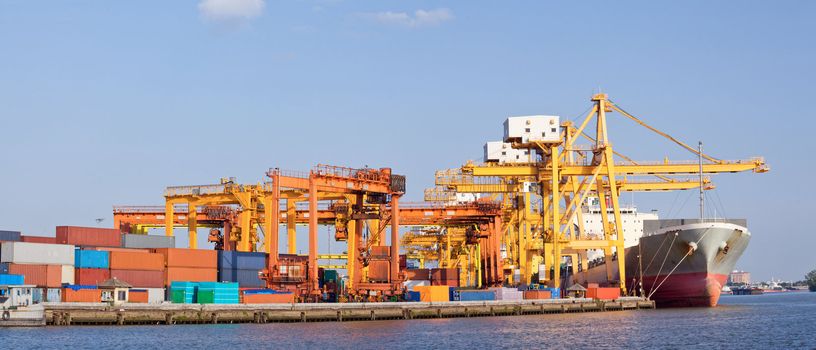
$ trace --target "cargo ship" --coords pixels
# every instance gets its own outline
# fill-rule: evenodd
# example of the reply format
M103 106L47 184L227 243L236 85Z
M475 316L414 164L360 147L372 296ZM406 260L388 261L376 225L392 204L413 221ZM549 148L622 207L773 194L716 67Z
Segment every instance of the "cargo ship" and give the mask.
M627 287L631 293L641 294L654 300L659 307L712 307L717 305L723 287L726 283L728 274L733 268L749 243L751 235L744 219L716 220L686 219L672 220L644 220L643 234L638 244L625 249ZM587 283L600 283L607 282L606 264L599 264L577 275L577 281ZM619 273L613 270L613 278L619 278ZM617 264L612 264L611 269L617 269Z

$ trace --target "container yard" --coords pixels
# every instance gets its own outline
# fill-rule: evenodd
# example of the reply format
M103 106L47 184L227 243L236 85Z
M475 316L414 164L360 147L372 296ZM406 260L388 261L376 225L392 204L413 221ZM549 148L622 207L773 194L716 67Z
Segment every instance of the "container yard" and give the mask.
M57 226L52 237L35 237L11 231L0 231L0 289L5 317L39 308L43 318L32 323L58 325L89 324L142 324L335 321L514 315L526 314L650 309L661 303L659 287L672 288L671 272L645 289L642 275L627 275L634 263L627 258L619 195L626 191L704 190L712 186L706 174L752 171L760 173L768 170L761 158L733 161L716 159L647 125L599 94L592 97L591 112L577 124L552 116L510 117L504 124L504 140L485 143L483 163L466 162L461 168L440 170L435 174L436 187L424 191L425 202L412 203L401 201L407 190L406 179L389 168L352 168L319 164L306 173L269 168L262 183L240 184L232 178L223 178L216 184L166 187L163 206L114 206L113 228ZM606 113L615 111L698 155L698 161L636 162L615 152L606 136ZM588 235L582 225L589 201L597 201L603 222L601 235ZM346 243L347 250L339 255L318 252L319 227L330 227L333 241ZM297 254L297 225L308 227L308 253ZM176 229L188 231L188 248L177 248ZM591 120L597 127L594 137L584 131ZM205 234L209 247L199 247L198 234ZM603 268L600 278L588 278L593 268ZM671 271L699 247L690 248ZM147 235L149 229L162 229L165 235ZM614 160L616 156L629 160L623 164ZM698 178L684 179L677 175L694 175ZM287 248L280 252L283 238Z

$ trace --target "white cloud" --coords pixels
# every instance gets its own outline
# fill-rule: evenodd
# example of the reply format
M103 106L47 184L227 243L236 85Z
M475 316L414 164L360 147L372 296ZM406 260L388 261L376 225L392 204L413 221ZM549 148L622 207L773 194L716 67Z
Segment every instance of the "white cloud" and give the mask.
M392 12L390 11L374 13L362 13L362 17L374 20L381 23L395 25L410 27L416 27L436 25L454 19L453 13L448 8L440 8L431 10L417 10L412 14L404 12Z
M263 12L265 5L265 0L201 0L198 4L198 10L202 17L210 21L223 22L240 22L249 20L260 16Z

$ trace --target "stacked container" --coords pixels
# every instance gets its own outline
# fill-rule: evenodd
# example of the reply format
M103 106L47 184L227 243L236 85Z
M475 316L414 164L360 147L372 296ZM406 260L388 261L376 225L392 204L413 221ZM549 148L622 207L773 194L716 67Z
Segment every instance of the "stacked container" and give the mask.
M50 244L19 242L3 242L0 248L0 273L24 275L26 283L47 290L34 292L45 296L45 301L60 301L60 288L64 282L70 283L74 280L74 246L70 245Z
M614 300L620 297L620 288L602 287L593 287L587 288L586 297L588 298L604 300Z
M57 244L56 239L56 237L34 236L21 236L21 242L34 243L56 244Z
M109 268L109 252L105 251L87 250L76 249L75 254L75 276L74 283L78 285L97 285L101 282L111 278Z
M217 281L217 252L213 250L202 250L175 248L165 248L161 249L155 249L155 252L163 255L166 267L164 277L165 285L170 285L174 281L207 282L213 282Z
M121 234L118 229L84 227L70 226L56 226L56 241L60 244L68 244L82 246L111 247L121 247Z
M431 270L431 284L435 286L444 286L459 287L460 282L459 269L455 268L436 268Z
M196 295L197 302L201 304L239 304L239 287L238 283L230 282L221 283L215 282L200 282L198 285L198 289Z
M121 251L117 250L109 252L110 256L110 274L111 278L115 278L128 283L134 287L139 288L160 288L164 287L164 268L165 263L163 254L135 251Z
M148 290L144 289L130 289L128 293L128 302L133 303L149 303L149 295Z
M417 286L414 290L420 293L420 301L425 302L445 302L450 301L451 288L447 286Z
M175 248L175 236L136 234L122 234L122 247L129 248Z
M526 300L552 299L552 294L550 290L546 289L535 290L531 289L523 292L523 298Z
M218 251L218 281L227 282L237 282L241 288L260 288L265 286L265 282L259 279L258 273L266 267L266 253L260 253L229 251Z
M24 283L24 275L8 274L6 274L0 273L0 285L23 285Z
M0 230L0 241L21 241L21 233L17 231L8 231Z

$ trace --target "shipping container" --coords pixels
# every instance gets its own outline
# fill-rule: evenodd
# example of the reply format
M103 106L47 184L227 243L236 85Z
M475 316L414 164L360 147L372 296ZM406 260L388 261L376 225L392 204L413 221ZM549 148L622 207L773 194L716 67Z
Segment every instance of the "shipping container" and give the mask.
M126 248L175 248L175 236L156 235L136 234L122 234L122 246Z
M429 286L431 285L431 281L427 280L409 280L403 282L403 286L407 289L405 290L412 291L417 286Z
M109 268L109 252L105 251L89 250L75 249L75 260L74 264L76 268L86 268L105 269Z
M148 291L145 289L130 289L128 292L128 303L148 303L149 297Z
M101 302L101 290L93 288L74 288L71 286L62 289L62 302Z
M9 263L0 263L0 274L9 274L9 267L8 269Z
M70 265L74 265L74 246L70 245L17 242L4 242L0 248L0 262L6 262L20 264L41 264Z
M596 288L587 288L586 297L588 298L604 300L617 300L620 296L620 288L602 287L598 287Z
M95 247L91 248L91 249L99 251L115 252L136 252L151 253L154 251L151 249L142 249L130 248L108 247Z
M198 282L175 281L170 284L169 292L170 294L170 301L173 303L196 303L196 293L198 286Z
M207 269L203 268L175 267L168 267L165 271L165 277L164 281L165 285L170 285L174 281L208 282L213 282L217 281L217 270L214 268Z
M97 285L102 282L111 278L110 274L110 270L106 269L89 268L81 268L75 270L75 284L82 285Z
M48 302L61 302L62 300L62 289L60 288L47 288L46 291L46 296L45 301Z
M485 301L496 300L496 295L493 291L487 290L459 290L454 292L454 301Z
M18 231L8 231L0 230L0 241L21 241L21 233Z
M218 259L218 264L217 266L219 270L261 270L267 267L267 253L227 251L217 251Z
M110 269L114 270L137 270L160 271L164 271L164 256L158 253L136 252L110 251Z
M21 285L25 284L25 277L24 275L12 274L0 274L0 285Z
M412 301L417 302L421 301L421 293L417 291L407 291L404 295L404 299L407 301Z
M81 246L108 247L121 247L121 234L119 229L70 226L56 226L56 237L57 243L64 244L68 244Z
M237 283L227 282L222 283L216 282L200 282L198 288L196 298L197 302L201 304L239 304L239 287Z
M409 280L430 280L431 278L431 270L429 269L407 269L406 271L405 269L406 279Z
M449 281L454 280L458 281L460 279L459 274L459 268L435 268L431 270L431 280L442 281Z
M33 243L54 244L56 244L56 237L36 236L31 236L25 235L21 236L21 242Z
M167 268L168 267L179 267L198 268L217 269L217 251L213 250L204 250L177 248L162 248L160 249L155 249L155 252L164 255Z
M280 292L269 290L249 290L242 293L242 303L247 304L261 304L284 303L295 303L295 294L290 292Z
M144 288L147 290L148 294L148 303L155 304L159 304L163 303L166 299L165 290L164 288Z
M116 278L129 284L134 287L151 288L160 288L164 286L164 271L134 270L123 270L111 269L110 274L111 278Z
M431 285L434 286L443 286L456 287L460 287L460 281L458 280L431 280Z
M258 278L259 270L222 270L224 269L218 271L218 276L217 281L222 282L237 282L241 287L256 288L260 288L265 286L265 281Z
M73 265L62 265L61 268L61 281L60 279L61 284L74 284L75 282L75 269Z
M420 292L420 301L425 302L445 302L450 301L450 294L451 288L446 286L416 286L414 291Z
M496 287L494 288L490 288L488 289L496 294L496 300L523 300L523 292L515 288Z
M550 290L528 290L523 292L523 299L528 300L551 299L552 299L552 294Z
M9 274L25 275L26 284L42 287L53 287L51 288L61 287L62 283L61 279L62 271L62 266L60 265L23 264L16 264L10 263L6 265Z

